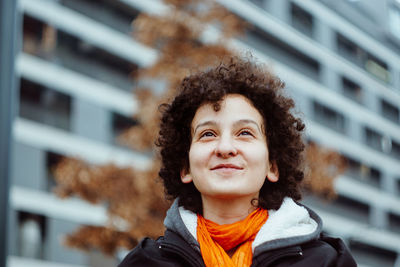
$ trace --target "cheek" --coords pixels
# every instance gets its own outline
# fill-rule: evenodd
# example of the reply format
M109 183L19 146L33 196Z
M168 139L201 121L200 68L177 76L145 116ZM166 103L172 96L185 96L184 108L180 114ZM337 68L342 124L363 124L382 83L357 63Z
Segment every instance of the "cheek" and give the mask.
M260 168L261 167L265 167L265 169L267 169L269 160L268 157L268 151L265 145L259 145L257 146L253 146L252 148L248 150L247 157L250 162Z
M189 161L191 171L194 168L204 167L207 163L210 156L211 151L209 147L210 146L200 145L192 145L189 151Z

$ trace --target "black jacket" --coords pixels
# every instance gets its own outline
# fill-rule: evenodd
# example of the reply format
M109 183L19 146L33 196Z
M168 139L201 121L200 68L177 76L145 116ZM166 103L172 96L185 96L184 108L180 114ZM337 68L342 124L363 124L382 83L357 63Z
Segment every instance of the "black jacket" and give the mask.
M314 266L323 267L333 266L348 267L357 266L345 245L340 239L329 237L321 233L322 225L321 219L311 210L297 204L292 199L286 199L279 210L270 212L269 218L264 226L260 231L253 243L254 249L252 266L293 266L300 267L305 266L310 267ZM124 258L118 267L147 266L145 267L160 266L170 267L175 266L194 266L205 267L204 263L200 253L199 245L195 238L195 217L175 203L168 212L165 222L167 229L164 235L156 240L146 238Z

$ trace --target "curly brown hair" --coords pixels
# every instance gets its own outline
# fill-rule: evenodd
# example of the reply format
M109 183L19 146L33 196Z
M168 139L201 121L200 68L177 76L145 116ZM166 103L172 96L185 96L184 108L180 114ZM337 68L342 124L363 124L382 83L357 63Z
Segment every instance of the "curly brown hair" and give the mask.
M294 107L294 101L290 98L283 95L284 83L265 68L253 62L247 58L232 57L217 66L206 71L193 74L183 79L178 94L170 104L162 104L160 108L162 115L159 136L156 143L160 148L162 163L159 175L163 182L167 196L173 199L179 197L179 205L196 213L202 213L202 204L200 192L196 188L193 183L181 183L180 170L189 170L189 151L191 144L191 126L192 120L198 108L204 104L213 104L216 112L219 108L219 104L227 94L239 94L249 99L254 106L260 113L264 119L265 131L270 158L270 162L275 162L279 172L279 181L271 182L266 179L261 189L255 205L267 209L278 209L286 195L298 201L301 197L299 185L304 176L302 165L302 153L305 147L301 134L305 126L300 118L295 118L291 111Z

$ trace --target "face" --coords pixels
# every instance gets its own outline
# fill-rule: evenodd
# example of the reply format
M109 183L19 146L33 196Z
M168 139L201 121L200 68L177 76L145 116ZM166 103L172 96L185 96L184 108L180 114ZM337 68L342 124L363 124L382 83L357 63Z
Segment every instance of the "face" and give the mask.
M200 106L195 115L191 124L192 140L189 155L189 170L181 173L182 182L187 183L193 182L201 194L202 198L206 197L231 199L248 196L253 197L258 197L259 192L266 178L273 182L278 180L277 169L269 163L268 151L266 137L264 133L264 125L262 116L246 97L236 94L231 94L226 96L221 103L220 111L214 111L212 103Z

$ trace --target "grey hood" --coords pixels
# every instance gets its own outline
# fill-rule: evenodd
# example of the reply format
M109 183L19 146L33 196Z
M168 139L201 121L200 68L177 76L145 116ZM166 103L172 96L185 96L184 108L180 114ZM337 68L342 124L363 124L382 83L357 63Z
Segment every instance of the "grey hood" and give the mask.
M252 244L253 250L253 256L257 256L260 252L301 244L318 238L322 230L322 222L319 216L310 209L298 204L290 198L286 197L278 210L269 210L269 218L261 228ZM170 230L177 233L190 244L193 249L200 251L199 243L197 241L197 214L178 206L178 200L176 199L171 207L168 211L164 223L165 227Z

